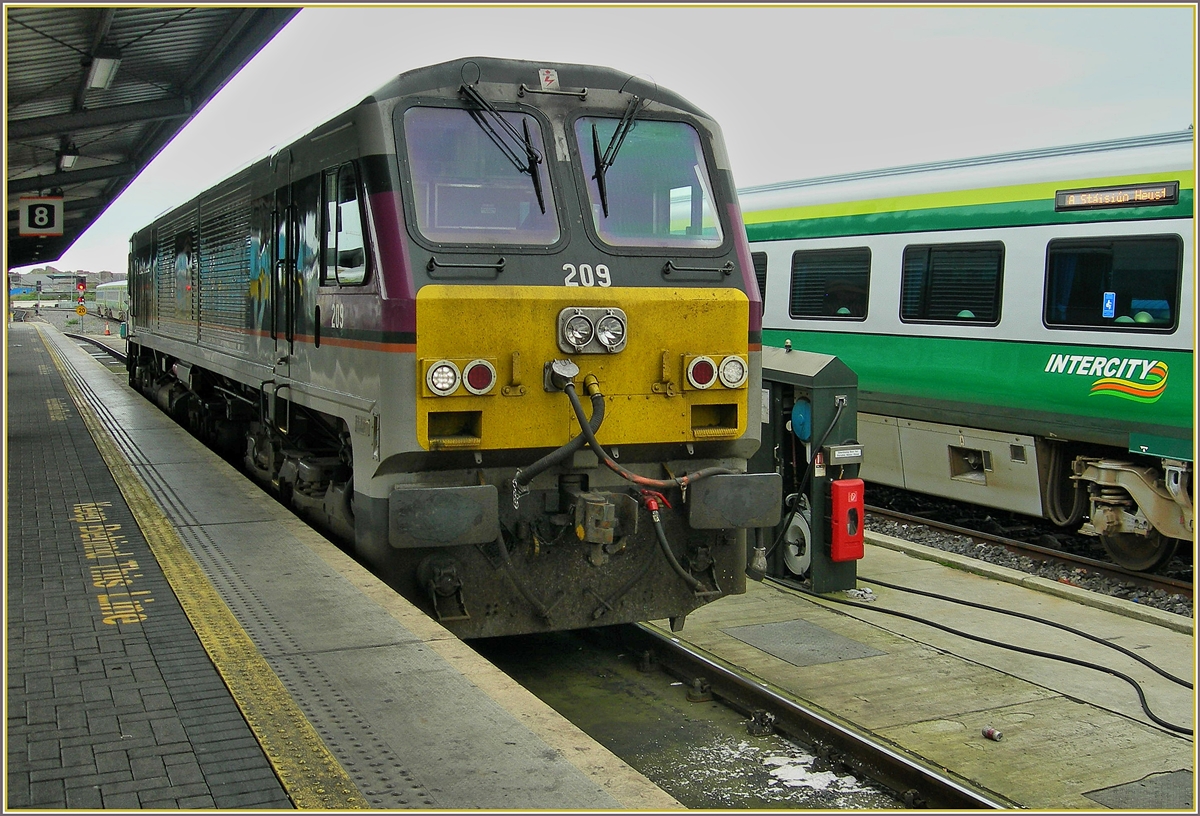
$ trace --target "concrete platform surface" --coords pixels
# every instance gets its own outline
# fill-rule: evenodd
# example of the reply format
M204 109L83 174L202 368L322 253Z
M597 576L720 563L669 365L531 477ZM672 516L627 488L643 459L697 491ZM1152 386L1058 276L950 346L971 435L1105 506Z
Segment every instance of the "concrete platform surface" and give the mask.
M1195 698L1193 690L1176 685L1128 656L1057 628L871 584L872 578L1061 622L1128 649L1175 675L1194 684L1195 656L1192 621L1110 597L1099 600L1085 590L1042 586L1020 573L869 533L865 557L859 564L859 589L871 588L874 599L866 603L841 592L816 597L768 582L751 584L746 595L724 598L691 614L678 638L730 664L745 667L763 681L846 722L882 736L902 750L949 771L972 784L1032 809L1098 809L1118 801L1120 809L1194 808L1194 739L1166 730L1144 714L1133 686L1111 674L974 641L930 626L925 620L1034 651L1063 655L1118 670L1141 683L1153 714L1171 724L1193 729ZM1001 741L985 739L984 728L999 729ZM904 612L918 620L889 616L888 608ZM1128 785L1121 794L1101 794Z

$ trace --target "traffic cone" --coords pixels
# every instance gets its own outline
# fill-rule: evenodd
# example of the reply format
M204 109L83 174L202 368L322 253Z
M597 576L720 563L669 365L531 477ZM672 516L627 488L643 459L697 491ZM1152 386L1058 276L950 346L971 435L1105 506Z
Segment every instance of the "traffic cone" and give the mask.
M110 336L111 334L109 327L109 323L106 321L104 330L103 334L106 336Z

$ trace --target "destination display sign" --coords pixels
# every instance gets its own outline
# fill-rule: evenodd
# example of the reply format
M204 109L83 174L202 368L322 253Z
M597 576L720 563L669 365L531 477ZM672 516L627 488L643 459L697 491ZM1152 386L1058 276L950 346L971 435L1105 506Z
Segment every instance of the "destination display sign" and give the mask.
M1057 191L1055 199L1055 211L1063 211L1126 207L1175 205L1179 200L1179 181L1138 184Z

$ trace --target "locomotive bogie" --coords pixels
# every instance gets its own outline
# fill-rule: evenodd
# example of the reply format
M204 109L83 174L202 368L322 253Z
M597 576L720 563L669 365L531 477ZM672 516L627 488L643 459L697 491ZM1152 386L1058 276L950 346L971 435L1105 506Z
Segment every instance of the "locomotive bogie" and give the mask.
M867 480L1034 516L1099 537L1116 561L1140 568L1170 556L1175 539L1194 541L1191 478L1194 405L1193 356L1195 282L1192 137L1188 132L770 185L741 191L739 197L764 298L763 343L836 355L859 374L859 427L867 451L861 475Z

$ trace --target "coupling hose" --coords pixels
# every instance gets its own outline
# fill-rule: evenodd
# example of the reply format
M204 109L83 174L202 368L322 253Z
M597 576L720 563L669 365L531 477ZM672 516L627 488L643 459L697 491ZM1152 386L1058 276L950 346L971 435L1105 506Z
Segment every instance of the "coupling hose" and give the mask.
M580 433L564 445L543 457L525 469L519 470L514 480L516 487L523 487L527 485L538 475L548 469L566 460L587 443L587 438L584 433ZM592 406L592 415L590 420L586 422L581 421L581 425L589 429L594 434L600 427L603 421L605 413L604 397L598 390L591 396Z
M564 389L581 426L582 434L586 439L587 443L605 465L627 481L643 487L666 489L677 487L686 490L687 485L713 475L735 474L739 472L729 468L716 466L705 468L686 475L667 480L653 479L635 474L623 468L603 449L589 423L584 415L583 408L575 389L574 383L567 382ZM594 405L598 397L602 398L598 384L590 374L585 383Z

